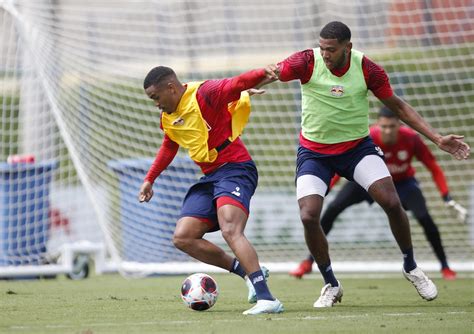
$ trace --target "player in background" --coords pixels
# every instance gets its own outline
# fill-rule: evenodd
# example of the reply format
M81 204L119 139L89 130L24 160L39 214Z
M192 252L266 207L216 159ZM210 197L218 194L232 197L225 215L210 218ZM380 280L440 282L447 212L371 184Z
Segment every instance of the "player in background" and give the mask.
M320 32L319 47L296 53L277 65L273 64L267 66L267 71L274 74L281 81L300 80L302 87L302 128L297 156L296 192L307 245L317 264L325 283L320 296L312 306L317 307L331 307L342 298L343 290L332 269L328 248L328 242L320 224L320 216L323 204L331 179L336 173L362 186L387 214L392 232L403 255L403 274L415 287L422 298L433 301L437 296L437 288L417 265L414 256L409 223L406 213L403 209L388 169L383 160L382 153L374 144L369 135L368 115L369 111L368 89L404 122L431 140L441 149L450 153L457 159L467 159L471 148L462 141L463 136L451 135L443 136L437 133L410 105L394 94L385 71L361 52L352 48L350 29L342 22L329 22ZM268 84L274 79L269 79L260 85Z
M384 107L379 111L377 123L370 128L370 135L375 144L381 148L384 153L385 161L390 172L402 204L405 209L411 211L423 229L424 233L441 265L441 272L444 280L452 280L456 279L456 273L449 267L438 229L427 209L426 202L415 176L415 170L411 164L413 155L428 168L445 204L454 210L462 223L466 222L467 210L451 198L445 176L432 153L419 136L411 129L401 125L399 118L388 109ZM373 200L367 192L356 183L348 181L337 194L333 201L327 206L321 218L321 226L326 236L330 232L336 219L341 213L352 205L366 201L372 205ZM312 271L313 258L310 254L307 259L303 260L294 270L290 271L290 275L299 278ZM330 183L332 187L339 178L337 174Z
M246 280L249 291L248 301L257 305L242 313L248 315L267 313L279 313L283 311L283 306L279 300L273 297L266 283L267 270L260 267L256 251L244 235L244 231L250 208L250 200L254 193L258 180L257 168L240 137L250 113L250 101L248 91L267 77L266 69L253 70L232 78L182 84L171 68L160 66L150 70L144 81L144 88L146 93L161 111L161 127L164 132L164 139L153 163L146 176L139 193L139 202L150 201L153 195L152 187L155 180L173 160L180 146L188 150L191 159L199 165L204 175L199 181L188 190L183 202L180 218L176 224L173 240L175 246L179 249L202 262L222 268L240 276ZM228 255L220 247L202 238L204 234L216 231L220 229L223 237L235 255L235 258ZM253 90L251 92L262 93L263 91Z

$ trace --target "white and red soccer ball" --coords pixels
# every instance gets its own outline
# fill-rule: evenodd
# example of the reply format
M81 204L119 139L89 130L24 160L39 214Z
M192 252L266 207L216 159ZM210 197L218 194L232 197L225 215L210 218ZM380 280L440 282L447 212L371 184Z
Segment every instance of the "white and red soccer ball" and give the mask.
M196 273L186 278L183 283L181 289L181 296L186 306L197 311L201 311L209 309L216 303L219 292L217 282L210 276L203 273Z

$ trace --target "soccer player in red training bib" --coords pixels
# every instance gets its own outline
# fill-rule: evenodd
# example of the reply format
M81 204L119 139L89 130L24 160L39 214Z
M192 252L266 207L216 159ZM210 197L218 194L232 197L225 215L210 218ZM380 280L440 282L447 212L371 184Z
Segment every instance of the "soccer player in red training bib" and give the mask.
M466 222L467 210L451 198L443 171L437 163L432 153L419 136L411 129L401 125L398 117L384 106L379 112L377 124L370 128L370 135L376 145L380 147L384 153L385 161L390 172L403 207L407 210L411 211L424 230L425 235L432 247L441 265L441 272L444 279L453 281L456 277L456 273L449 267L438 229L428 211L425 200L417 181L414 176L415 170L411 164L413 156L423 163L430 171L440 193L447 206L453 209L462 223ZM365 201L372 205L373 200L367 192L355 182L347 182L337 194L335 198L326 208L321 218L321 226L326 236L330 232L336 219L344 210L353 205ZM298 267L291 271L290 275L300 278L304 275L312 271L313 258L310 254L309 257L301 262ZM331 186L340 178L336 175L331 182Z
M268 65L266 69L278 77L280 81L300 80L302 85L302 128L297 157L296 192L307 245L316 262L325 282L319 298L314 302L314 307L331 307L342 298L343 290L331 267L327 240L320 224L320 216L323 204L331 179L336 173L362 186L387 214L392 232L403 255L403 274L415 287L423 299L432 300L437 297L437 288L416 264L414 257L408 218L401 204L391 177L382 157L382 152L378 150L369 136L368 115L369 109L368 90L372 91L384 104L410 126L430 139L440 148L450 153L457 159L467 159L470 149L462 140L462 136L451 135L443 136L435 132L419 114L408 104L393 93L384 70L359 51L352 49L350 29L342 22L330 22L320 32L319 47L296 53L277 65ZM268 79L262 85L272 81Z
M173 160L180 146L188 150L191 159L199 165L205 175L190 188L184 199L180 217L176 225L173 240L175 247L201 261L227 270L244 278L249 289L248 302L257 304L243 314L250 315L265 313L279 313L283 311L283 306L279 300L274 298L268 288L266 281L268 270L260 267L256 252L243 233L248 218L250 201L257 186L258 176L256 167L239 136L248 120L250 105L248 90L260 83L268 76L265 69L253 70L232 78L182 84L171 68L160 66L150 70L144 81L144 88L146 93L161 111L161 127L164 132L163 142L140 190L139 202L148 201L153 197L153 182ZM203 238L204 234L220 229L223 237L236 256L234 258L225 253L223 249Z

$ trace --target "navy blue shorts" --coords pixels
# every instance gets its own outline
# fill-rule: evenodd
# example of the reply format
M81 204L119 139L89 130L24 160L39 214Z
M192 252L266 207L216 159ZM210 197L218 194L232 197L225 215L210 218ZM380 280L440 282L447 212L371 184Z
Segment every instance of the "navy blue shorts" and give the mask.
M333 155L321 154L299 146L297 156L296 179L301 176L306 175L312 175L316 176L326 183L329 188L330 181L335 174L342 176L351 181L353 181L354 170L358 163L365 157L369 155L375 155L383 157L382 151L375 145L370 137L366 137L354 148L341 154Z
M183 201L180 217L192 217L203 218L212 222L211 232L219 230L216 201L219 197L229 197L239 202L249 213L250 209L250 201L256 189L258 181L258 174L256 166L253 161L238 163L227 163L213 172L205 175L194 185L189 189Z

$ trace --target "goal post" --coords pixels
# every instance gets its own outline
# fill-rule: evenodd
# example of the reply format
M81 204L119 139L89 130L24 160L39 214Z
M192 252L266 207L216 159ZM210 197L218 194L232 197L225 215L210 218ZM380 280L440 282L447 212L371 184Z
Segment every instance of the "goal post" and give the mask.
M201 173L182 150L168 170L156 181L154 197L150 203L138 203L137 196L140 185L162 141L159 112L143 91L142 80L153 66L164 65L172 67L183 82L234 76L243 71L280 61L295 52L317 46L319 29L330 20L341 20L351 28L353 46L386 69L394 89L440 132L465 135L471 146L474 135L473 90L474 64L471 51L474 44L474 31L470 16L474 9L471 1L387 1L370 0L342 3L338 1L270 1L178 0L146 1L2 0L0 4L0 162L6 171L16 170L17 174L2 174L0 189L0 273L14 274L70 271L72 253L93 255L106 249L110 265L125 275L145 275L153 273L177 273L209 270L173 247L172 234L184 194ZM299 82L269 84L266 94L252 97L253 110L250 121L242 137L257 165L259 172L259 186L253 199L246 234L257 250L261 261L277 271L286 271L307 253L295 195L294 173L301 111ZM400 254L381 208L362 203L341 213L329 237L332 260L337 271L399 271ZM474 165L472 160L456 161L426 141L436 156L447 177L451 195L471 212L468 224L460 223L444 204L427 170L416 161L417 175L432 215L439 228L449 261L455 270L473 270L473 209ZM438 270L438 264L420 226L410 215L416 258L433 270ZM46 175L39 167L48 161L55 166L39 191L33 189ZM7 163L7 158L14 155L33 155L35 162ZM205 237L229 250L218 232ZM371 120L381 104L370 94ZM22 168L36 171L19 178ZM51 267L61 263L61 256L68 259L64 267ZM338 192L337 186L328 196L326 203Z

